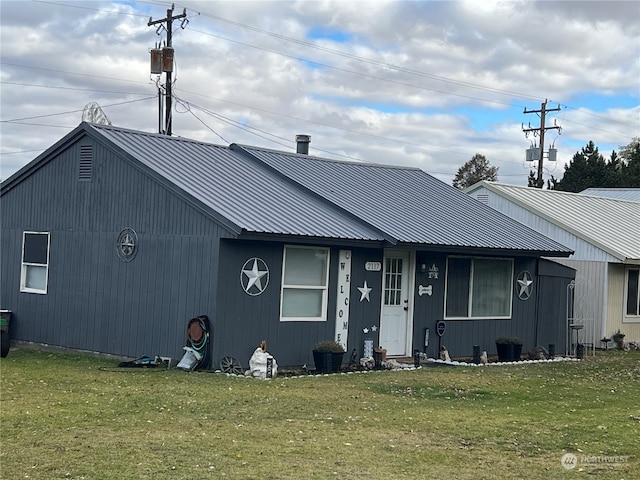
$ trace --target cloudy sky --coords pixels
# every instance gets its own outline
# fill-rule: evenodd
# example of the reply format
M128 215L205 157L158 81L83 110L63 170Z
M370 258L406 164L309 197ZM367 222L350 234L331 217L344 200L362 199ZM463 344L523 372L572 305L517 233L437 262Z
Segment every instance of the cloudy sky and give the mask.
M188 22L173 21L173 46L175 50L173 135L219 144L241 143L295 152L295 134L311 134L311 154L334 159L420 167L450 185L457 169L478 152L499 168L499 181L525 186L531 164L525 161L525 150L540 139L524 135L522 128L540 126L538 114L523 114L524 110L540 110L543 101L549 100L546 124L563 128L546 132L545 151L551 143L557 150L558 162L544 162L545 178L562 176L566 162L591 139L606 157L640 134L640 2L634 1L344 1L175 1L174 16L186 12ZM1 36L0 177L4 180L80 124L85 106L96 101L114 126L152 132L158 132L158 85L164 85L165 77L150 74L150 49L166 39L166 31L146 23L165 17L171 2L145 1L0 1Z

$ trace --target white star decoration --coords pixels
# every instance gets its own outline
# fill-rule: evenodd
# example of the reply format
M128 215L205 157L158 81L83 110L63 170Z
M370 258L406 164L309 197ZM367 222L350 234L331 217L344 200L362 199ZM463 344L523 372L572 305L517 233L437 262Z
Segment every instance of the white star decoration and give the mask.
M243 272L248 278L248 282L246 287L246 291L250 291L251 287L255 285L259 291L263 291L262 280L261 282L262 277L268 273L267 271L259 271L258 266L257 259L254 259L253 266L251 270L243 270Z
M531 294L531 290L530 289L533 282L528 272L523 272L517 282L519 285L519 297L525 299L529 298Z
M361 302L366 299L366 300L370 302L370 300L369 295L372 289L373 288L368 287L367 283L366 279L363 287L357 287L361 294L360 302Z

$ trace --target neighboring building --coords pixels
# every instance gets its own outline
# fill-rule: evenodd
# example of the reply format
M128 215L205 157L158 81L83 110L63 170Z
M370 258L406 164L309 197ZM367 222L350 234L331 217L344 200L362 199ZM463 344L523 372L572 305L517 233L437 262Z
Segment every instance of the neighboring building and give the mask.
M494 354L496 336L518 335L526 348L563 342L565 298L556 292L563 291L574 277L574 270L540 257L568 257L572 250L482 204L418 169L338 161L233 144L228 147L106 126L83 123L1 185L1 308L12 310L11 335L13 339L127 356L154 355L181 357L189 318L206 314L211 321L213 365L230 355L244 364L263 338L280 366L312 364L312 348L319 340L336 339L361 357L367 340L388 350L388 356L409 356L423 349L429 328L428 355L437 356L436 321L447 321L443 341L453 356L472 356L474 344Z
M575 253L571 257L557 261L576 269L574 311L572 316L592 327L585 329L583 340L599 347L604 336L611 337L618 329L626 334L626 340L640 340L640 202L603 197L603 193L624 192L625 197L633 196L634 189L590 189L579 194L486 182L482 181L465 190L472 197L504 214L573 249Z
M579 193L579 194L608 198L640 202L640 188L588 188Z

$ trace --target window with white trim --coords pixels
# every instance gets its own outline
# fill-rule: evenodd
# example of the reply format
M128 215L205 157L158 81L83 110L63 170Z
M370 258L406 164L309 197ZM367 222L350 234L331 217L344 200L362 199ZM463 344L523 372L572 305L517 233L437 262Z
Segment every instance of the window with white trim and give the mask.
M626 304L625 317L637 317L633 320L640 320L640 268L627 268L626 289Z
M49 252L49 233L45 232L23 232L22 264L21 271L20 292L47 294L48 278Z
M502 318L506 319L511 318L511 312L513 288L513 260L497 258L447 257L445 308L445 318L452 319L480 319L485 318L498 319Z
M329 270L329 249L316 247L284 246L280 321L327 321L327 298Z

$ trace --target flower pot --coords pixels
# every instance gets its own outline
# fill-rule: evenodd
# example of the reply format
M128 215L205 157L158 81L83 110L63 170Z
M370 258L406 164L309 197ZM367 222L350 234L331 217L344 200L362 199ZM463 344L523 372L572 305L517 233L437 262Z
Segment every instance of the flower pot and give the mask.
M316 372L321 373L334 373L339 371L342 363L344 352L321 352L313 349L313 354Z
M496 343L498 358L499 362L509 362L513 361L514 357L514 346L516 345L510 344Z
M522 352L522 344L514 344L513 347L513 357L511 361L520 361Z

